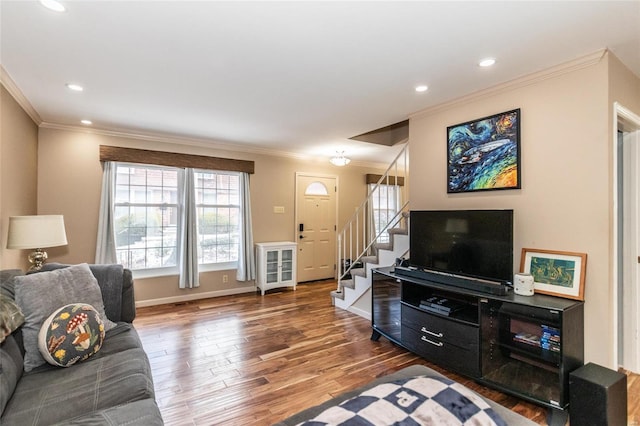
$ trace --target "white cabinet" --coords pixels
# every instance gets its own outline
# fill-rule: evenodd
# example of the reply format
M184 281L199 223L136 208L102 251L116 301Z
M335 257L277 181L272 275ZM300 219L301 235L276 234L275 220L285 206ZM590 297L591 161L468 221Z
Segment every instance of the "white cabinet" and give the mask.
M256 243L257 275L256 284L261 290L263 296L266 290L282 287L292 287L295 291L296 285L296 243L292 242L270 242L266 243Z

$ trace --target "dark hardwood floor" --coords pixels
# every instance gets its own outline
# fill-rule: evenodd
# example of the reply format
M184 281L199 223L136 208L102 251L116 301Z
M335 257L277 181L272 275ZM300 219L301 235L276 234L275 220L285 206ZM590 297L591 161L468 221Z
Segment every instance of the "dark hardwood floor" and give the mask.
M377 343L370 340L371 332L370 321L332 306L329 291L335 288L334 281L299 285L296 291L288 289L270 291L265 296L255 293L201 300L187 303L164 305L138 309L135 324L151 361L158 404L167 425L270 425L306 408L319 404L343 392L365 384L375 378L414 364L427 365L483 395L541 424L545 424L546 409L490 389L431 364L382 338ZM629 425L640 425L640 380L637 375L629 375Z

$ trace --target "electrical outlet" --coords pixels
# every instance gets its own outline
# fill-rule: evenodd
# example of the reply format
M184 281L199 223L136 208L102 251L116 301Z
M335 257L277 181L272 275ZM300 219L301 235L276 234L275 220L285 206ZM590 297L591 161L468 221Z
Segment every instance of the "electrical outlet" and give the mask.
M228 275L226 274L224 274L222 278L222 282L224 283L228 283Z

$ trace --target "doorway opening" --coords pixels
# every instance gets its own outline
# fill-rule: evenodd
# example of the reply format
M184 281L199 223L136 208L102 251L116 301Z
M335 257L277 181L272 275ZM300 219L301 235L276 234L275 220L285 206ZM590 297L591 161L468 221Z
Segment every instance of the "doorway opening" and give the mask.
M640 291L637 287L640 283L640 239L638 235L640 228L640 200L638 194L640 190L640 117L617 103L614 106L614 139L613 238L613 295L614 307L613 312L614 360L615 366L636 373L640 373Z

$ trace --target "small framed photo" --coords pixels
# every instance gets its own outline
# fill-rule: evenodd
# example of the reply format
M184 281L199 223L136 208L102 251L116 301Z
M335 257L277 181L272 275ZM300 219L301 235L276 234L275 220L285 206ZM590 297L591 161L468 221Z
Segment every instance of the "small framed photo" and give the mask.
M515 109L490 116L447 127L447 193L455 193L510 189L521 189L520 176L520 124L521 120L520 109Z
M523 248L521 257L520 272L529 273L534 277L534 291L538 293L547 294L560 297L584 301L584 291L587 254L581 253Z

